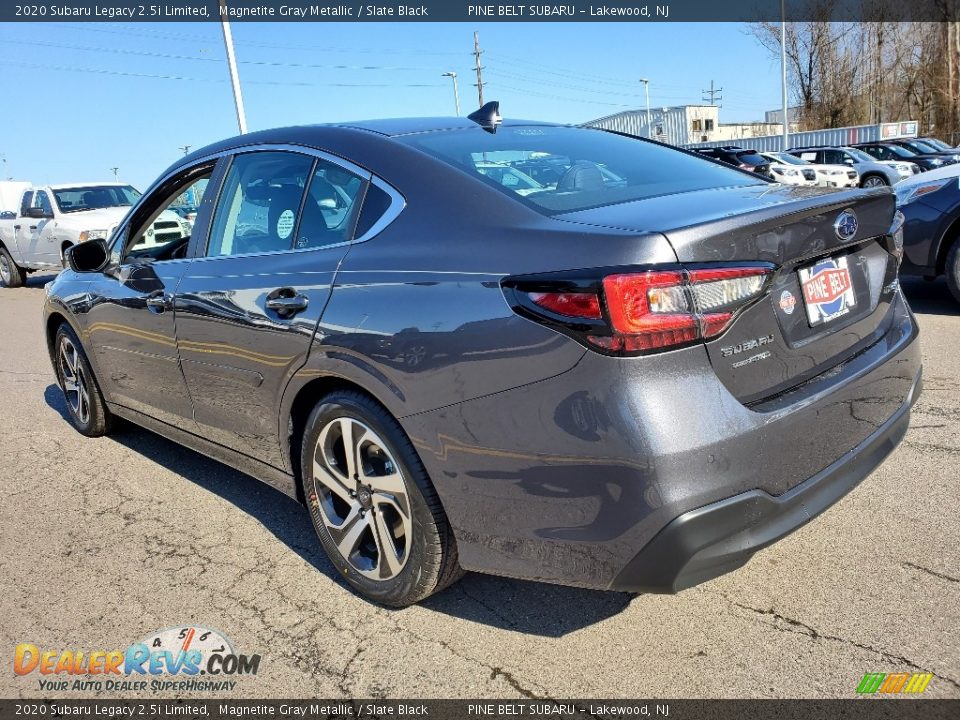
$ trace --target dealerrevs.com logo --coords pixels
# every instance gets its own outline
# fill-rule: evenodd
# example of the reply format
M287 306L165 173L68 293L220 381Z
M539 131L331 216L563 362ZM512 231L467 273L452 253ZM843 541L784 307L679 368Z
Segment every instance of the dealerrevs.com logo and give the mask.
M261 659L259 654L246 655L235 652L231 641L217 630L185 625L153 633L123 649L104 650L48 649L29 643L17 644L14 655L14 672L19 677L37 677L38 689L46 691L115 691L126 692L151 690L161 692L231 691L237 686L237 676L257 675Z

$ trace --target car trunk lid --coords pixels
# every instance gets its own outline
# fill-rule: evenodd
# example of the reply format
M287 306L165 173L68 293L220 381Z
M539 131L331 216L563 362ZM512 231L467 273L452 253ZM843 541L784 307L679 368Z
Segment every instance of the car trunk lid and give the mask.
M897 263L889 234L895 209L894 196L888 190L827 192L814 188L791 188L776 186L729 188L674 195L564 215L565 220L662 233L670 241L680 263L689 266L716 263L771 263L777 267L766 293L742 311L723 335L706 343L707 352L720 380L742 403L756 403L832 369L878 340L888 325L890 303L895 299Z

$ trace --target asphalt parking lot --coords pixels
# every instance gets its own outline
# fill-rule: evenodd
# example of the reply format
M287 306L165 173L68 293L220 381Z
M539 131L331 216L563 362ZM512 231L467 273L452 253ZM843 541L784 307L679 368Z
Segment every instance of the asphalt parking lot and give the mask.
M270 487L131 425L109 438L86 440L71 428L46 355L39 324L45 276L31 276L28 288L0 291L0 645L7 664L18 642L53 649L120 649L159 629L188 624L220 629L242 652L262 654L258 675L239 680L232 697L852 697L865 672L931 672L928 697L960 697L960 357L960 310L943 283L905 282L922 327L926 385L906 441L884 466L820 519L759 555L742 570L676 596L634 596L580 590L474 575L419 606L395 612L372 606L349 593L321 552L305 510ZM83 692L41 693L36 675L17 677L8 665L0 680L2 697L90 697Z

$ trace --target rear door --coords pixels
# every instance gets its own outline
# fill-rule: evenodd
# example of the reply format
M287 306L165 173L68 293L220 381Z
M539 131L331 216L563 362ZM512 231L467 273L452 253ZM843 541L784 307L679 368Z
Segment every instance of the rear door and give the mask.
M264 149L235 155L222 183L209 236L184 276L175 299L178 349L198 424L204 437L281 468L284 464L279 445L278 410L282 393L292 375L306 362L313 336L329 295L337 268L349 247L369 175L357 167L331 157L277 149Z

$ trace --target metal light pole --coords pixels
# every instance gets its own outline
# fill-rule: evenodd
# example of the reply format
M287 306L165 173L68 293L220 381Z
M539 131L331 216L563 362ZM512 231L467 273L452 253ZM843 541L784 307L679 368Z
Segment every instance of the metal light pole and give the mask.
M453 71L442 73L442 77L448 77L452 78L455 102L456 116L460 117L460 105L458 88L457 73Z
M786 43L786 31L785 0L781 0L781 13L782 17L781 28L781 70L783 115L782 140L782 151L786 152L789 147L788 103L787 84Z
M644 84L645 88L646 106L646 119L648 134L648 138L652 138L652 128L650 111L649 88L649 80L646 78L640 78L640 82Z
M226 0L219 0L221 11L222 27L235 103L238 125L241 134L246 134L247 128L242 93L239 80L230 26L226 12Z
M117 167L112 167L111 170L114 174L115 182L118 178L118 172L119 168Z

